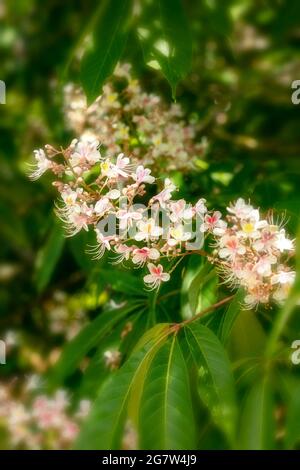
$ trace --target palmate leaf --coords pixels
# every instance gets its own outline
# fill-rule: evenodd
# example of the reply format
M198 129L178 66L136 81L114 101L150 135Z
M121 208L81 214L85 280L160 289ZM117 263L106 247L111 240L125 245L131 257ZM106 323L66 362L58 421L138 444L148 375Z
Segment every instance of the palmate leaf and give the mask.
M237 411L233 377L227 355L222 345L216 335L207 327L196 322L184 326L187 341L194 360L199 370L199 386L198 388L200 397L210 412L213 420L224 432L231 443L233 443L235 437L236 419Z
M55 366L50 375L49 380L49 384L60 384L70 375L74 372L80 361L92 348L98 344L101 339L106 335L122 320L127 316L142 306L140 303L136 302L115 310L110 310L102 313L80 331L80 332L71 342L66 345L58 362Z
M275 428L272 389L269 382L268 377L264 377L253 385L246 399L242 415L240 426L240 448L247 450L269 450L274 448L274 432Z
M87 96L88 103L91 103L101 93L102 87L106 79L112 74L115 67L120 58L126 42L129 16L131 11L132 4L132 0L115 0L113 1L105 0L102 4L95 24L93 37L94 41L92 50L87 51L82 59L80 76L82 85Z
M168 325L163 324L153 328L152 331L147 332L147 337L145 341L141 342L141 347L135 350L132 355L124 365L114 374L110 378L103 386L94 404L90 414L82 429L76 444L76 448L81 449L120 449L125 422L128 412L128 404L135 381L137 381L140 375L144 376L144 370L151 361L156 351L160 347L167 335L163 333L168 329Z
M191 68L192 60L192 41L189 26L181 0L157 0L144 9L145 19L145 28L143 22L138 30L139 37L143 48L145 59L148 64L160 69L170 84L173 98L175 98L177 85L187 74ZM148 27L149 19L152 15L152 24L150 30ZM151 11L147 11L150 7Z
M173 335L157 352L153 360L149 366L145 380L139 414L139 427L140 447L143 449L191 449L195 448L195 428L191 397L188 371L186 365L177 336Z

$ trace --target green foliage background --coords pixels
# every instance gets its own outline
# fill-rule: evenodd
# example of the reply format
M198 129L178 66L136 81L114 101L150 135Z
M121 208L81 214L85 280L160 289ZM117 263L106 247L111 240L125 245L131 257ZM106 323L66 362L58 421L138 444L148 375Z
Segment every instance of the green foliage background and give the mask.
M174 98L201 123L201 132L210 142L206 158L193 173L172 175L180 187L180 195L190 200L205 196L213 207L225 208L232 199L243 197L266 210L286 211L289 232L296 238L299 215L300 107L291 103L291 82L300 78L300 3L296 0L205 0L193 1L167 0L134 2L117 0L94 2L87 0L74 2L19 0L0 5L1 79L7 83L7 104L1 106L0 159L0 208L1 220L0 243L0 338L9 330L19 331L22 339L19 351L9 353L6 366L0 366L1 380L8 381L16 376L20 379L33 370L46 375L50 390L63 386L70 388L74 401L85 395L96 401L79 437L76 448L121 448L124 425L129 420L138 431L140 447L148 449L213 449L226 448L263 449L300 448L300 367L291 363L291 343L300 337L299 300L299 275L290 297L283 308L261 309L257 312L241 311L240 303L243 293L238 292L229 307L224 306L194 322L187 323L178 328L173 325L210 306L229 293L224 286L216 287L216 273L209 274L199 260L190 259L156 298L143 290L139 274L101 263L92 263L84 253L84 235L66 241L52 211L55 193L46 177L33 185L26 177L26 165L33 149L48 143L67 144L72 136L66 131L62 114L62 86L67 80L80 81L90 102L97 96L119 60L131 62L136 74L147 90L163 96L171 103ZM70 299L67 308L84 308L90 321L70 343L61 335L51 333L46 312L56 290L63 290ZM103 364L103 352L117 346L122 353L122 366L111 373ZM171 51L168 57L156 46L158 41L165 41ZM93 48L85 46L84 39L89 32L93 35ZM120 334L129 321L132 329L123 340ZM73 55L81 48L84 54L79 66ZM63 351L57 363L52 357L52 350ZM115 301L107 310L108 299Z

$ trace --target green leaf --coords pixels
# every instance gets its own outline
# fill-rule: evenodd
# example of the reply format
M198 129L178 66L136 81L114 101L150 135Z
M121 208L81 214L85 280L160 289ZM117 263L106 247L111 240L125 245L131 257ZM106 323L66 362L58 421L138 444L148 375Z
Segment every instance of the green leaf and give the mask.
M92 449L98 450L103 449L120 449L125 422L128 412L128 403L132 389L136 380L138 380L140 374L144 375L144 370L145 364L149 364L156 351L164 340L164 336L160 334L157 340L157 329L154 329L152 338L149 334L148 339L142 348L135 351L125 364L104 384L93 406L89 416L82 429L76 444L76 448L85 450Z
M211 305L216 301L217 291L217 278L215 270L210 267L212 266L208 263L203 264L202 258L196 257L191 257L187 266L182 285L181 294L181 311L183 318L188 319Z
M198 274L193 280L190 286L189 293L189 302L192 316L207 308L216 302L217 296L217 276L215 270L205 265Z
M114 328L120 321L139 307L140 303L133 303L117 310L110 310L102 313L80 331L80 333L69 343L65 347L57 363L51 373L49 380L50 384L59 384L63 382L65 378L72 374L74 372L80 361L92 348L98 344L100 340Z
M61 226L58 222L55 222L50 232L46 243L40 251L37 256L35 274L34 276L38 292L42 292L48 284L58 261L62 252L65 240L63 228Z
M140 447L143 449L191 449L195 448L195 428L192 405L188 372L184 358L176 334L173 338L169 339L157 352L149 367L144 385L144 390L142 395L139 416L139 427Z
M83 87L87 97L88 103L90 103L98 97L102 90L102 87L105 81L113 72L116 65L120 58L126 42L128 26L128 20L130 15L132 4L132 0L119 0L109 1L107 0L103 2L94 27L93 41L93 45L92 49L87 51L82 59L80 76Z
M235 321L241 310L241 305L245 295L244 291L241 287L236 293L234 297L231 301L225 313L222 318L219 329L219 336L222 343L226 344L228 340Z
M256 358L263 356L266 344L266 334L257 316L253 311L247 310L243 310L236 318L230 336L230 349L236 360L240 359L257 357Z
M143 283L140 276L134 276L129 270L123 271L119 268L116 272L116 268L110 269L106 267L95 270L92 276L92 281L98 282L99 286L105 287L109 284L114 291L124 293L127 295L131 295L141 297L147 297L147 292Z
M275 428L273 402L272 391L270 384L266 377L255 383L251 389L246 399L245 406L242 415L240 426L240 448L247 450L269 450L274 448L274 432Z
M151 13L145 7L145 28L143 22L138 32L143 48L145 59L147 63L155 68L160 68L162 72L170 84L172 91L172 97L175 99L177 85L187 74L191 68L192 60L192 42L189 24L184 11L181 0L158 0L148 7L153 9ZM151 22L151 27L149 30L149 18L152 12L155 15Z
M216 335L207 327L197 322L194 322L184 327L187 341L190 346L191 352L199 371L199 396L210 412L213 420L224 432L232 443L235 435L237 409L233 376L227 355L222 345Z
M285 447L288 449L293 449L297 444L299 447L300 439L300 384L299 380L290 380L289 383L289 397L287 401L286 429L285 442Z
M68 239L68 245L73 256L75 260L78 265L84 272L89 273L94 270L96 266L99 268L99 265L106 261L105 256L101 259L96 262L92 258L87 252L88 247L89 245L94 246L96 243L96 239L94 231L88 231L82 230L75 236Z
M109 335L101 339L100 345L91 360L83 375L78 395L82 397L90 397L95 398L100 387L111 372L110 368L106 365L104 353L109 350L119 350L120 348L121 334L125 324L121 322Z

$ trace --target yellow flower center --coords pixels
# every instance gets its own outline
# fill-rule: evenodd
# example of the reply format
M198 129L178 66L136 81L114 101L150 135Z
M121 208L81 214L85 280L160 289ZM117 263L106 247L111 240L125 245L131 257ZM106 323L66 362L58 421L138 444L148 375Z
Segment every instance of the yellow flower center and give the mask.
M253 232L254 230L254 225L252 223L248 222L243 225L243 229L244 233L248 234Z

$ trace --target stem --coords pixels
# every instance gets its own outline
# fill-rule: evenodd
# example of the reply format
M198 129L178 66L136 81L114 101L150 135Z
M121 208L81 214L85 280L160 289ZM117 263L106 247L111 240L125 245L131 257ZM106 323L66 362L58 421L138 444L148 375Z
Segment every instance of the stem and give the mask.
M214 304L207 308L203 310L191 318L183 321L183 322L180 323L181 326L191 323L196 320L200 318L205 315L205 314L215 310L228 302L233 299L234 295L231 295L227 297Z
M291 314L296 306L299 299L298 293L294 293L288 298L284 307L279 313L276 319L268 340L265 353L267 358L270 358L274 353L276 348L277 342L285 326L289 319Z
M156 322L156 309L157 299L159 291L159 288L151 292L149 296L149 322L154 325Z
M159 297L158 302L160 302L165 299L178 294L181 292L181 289L177 289L172 291L171 291L167 293L162 296Z

